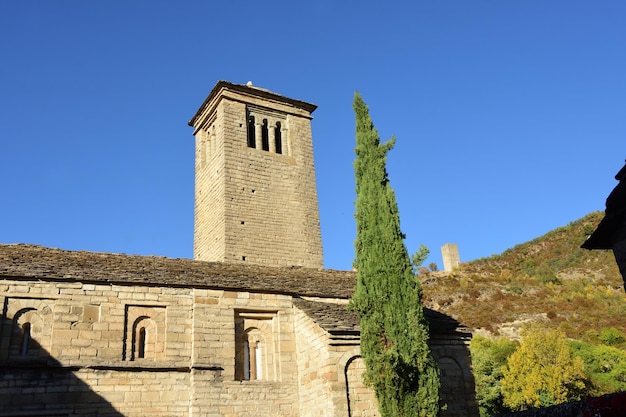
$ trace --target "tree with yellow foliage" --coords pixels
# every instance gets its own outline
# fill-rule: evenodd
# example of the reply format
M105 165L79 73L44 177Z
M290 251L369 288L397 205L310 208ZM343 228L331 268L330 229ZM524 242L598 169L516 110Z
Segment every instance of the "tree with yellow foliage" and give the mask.
M510 356L503 370L502 390L504 405L513 410L523 410L529 408L545 407L570 401L578 400L584 395L587 377L582 359L574 354L570 348L564 333L558 330L546 330L537 325L531 325L522 330L522 342L518 349Z

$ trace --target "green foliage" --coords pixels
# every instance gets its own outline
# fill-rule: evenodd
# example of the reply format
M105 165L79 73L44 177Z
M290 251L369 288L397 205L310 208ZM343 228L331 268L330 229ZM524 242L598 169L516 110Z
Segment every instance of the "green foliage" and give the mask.
M556 271L559 271L549 262L544 262L537 267L530 271L529 275L534 275L539 282L546 284L550 283L556 285L560 285L561 282L556 275Z
M602 345L593 345L585 342L577 341L571 341L570 344L574 352L583 360L586 372L592 385L589 394L596 395L600 395L609 393L626 391L626 351L612 346Z
M413 272L416 273L418 272L418 269L424 262L428 257L430 253L430 251L424 244L420 244L418 251L411 256L411 262L413 266Z
M438 267L436 262L432 262L430 263L429 264L429 269L434 272L438 270Z
M522 295L523 294L523 290L520 286L516 285L511 285L506 289L518 295Z
M517 350L508 358L507 365L503 370L503 377L501 381L504 405L514 410L523 410L529 408L544 407L580 399L587 391L588 385L583 361L580 357L575 355L570 347L564 334L558 330L545 330L535 324L524 329L522 333L522 342Z
M614 328L602 328L599 336L599 340L604 344L609 346L613 346L622 344L626 339L623 333L618 330Z
M386 154L393 147L394 139L382 145L372 122L366 105L357 93L354 100L354 107L356 118L356 159L354 164L356 181L356 212L357 236L355 242L357 285L350 306L359 314L361 321L361 352L366 365L365 382L374 389L382 417L436 417L439 409L439 378L438 369L428 346L428 328L421 303L422 289L414 274L400 228L399 215L394 193L390 185L386 169Z
M501 380L503 376L502 370L511 354L518 348L516 343L505 338L489 339L478 335L472 338L470 346L471 357L475 381L476 393L481 417L488 417L500 413L511 411L504 406L501 388Z

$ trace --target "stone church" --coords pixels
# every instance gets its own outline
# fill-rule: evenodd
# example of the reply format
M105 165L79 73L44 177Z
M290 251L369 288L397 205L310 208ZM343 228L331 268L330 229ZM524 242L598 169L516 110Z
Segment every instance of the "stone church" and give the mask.
M311 121L315 105L252 86L219 81L189 123L196 138L194 260L63 250L23 244L0 244L0 417L31 416L159 416L220 417L251 416L318 417L322 416L369 417L378 415L374 394L361 383L363 364L359 351L359 320L345 308L355 285L355 272L324 270L312 146ZM451 318L427 309L431 330L430 345L441 369L443 416L476 416L477 412L467 346L472 334Z

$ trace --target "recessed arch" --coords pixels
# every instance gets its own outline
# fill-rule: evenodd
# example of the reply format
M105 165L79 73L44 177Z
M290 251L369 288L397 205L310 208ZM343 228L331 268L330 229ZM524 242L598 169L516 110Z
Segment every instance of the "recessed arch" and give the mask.
M7 313L12 315L12 322L8 336L8 345L3 345L8 348L5 354L10 358L35 358L46 355L49 348L52 323L52 310L44 300L38 299L20 299L18 300L9 300L9 306Z
M133 361L139 359L150 359L154 360L156 357L156 344L158 336L156 323L150 317L144 316L140 316L133 322L132 337L132 347L130 360Z

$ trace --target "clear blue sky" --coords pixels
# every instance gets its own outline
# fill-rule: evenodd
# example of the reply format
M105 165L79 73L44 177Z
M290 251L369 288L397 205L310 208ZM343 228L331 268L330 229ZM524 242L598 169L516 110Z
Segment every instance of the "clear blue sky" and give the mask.
M363 95L383 141L394 134L398 140L388 159L388 168L399 205L403 230L410 253L422 242L431 249L430 261L441 266L440 245L457 242L463 262L495 254L602 208L626 156L626 1L511 0L507 1L239 1L0 1L0 242L37 244L68 249L192 258L194 143L188 122L218 80L254 84L286 96L318 104L312 123L325 267L349 270L353 261L354 219L354 118L351 100L356 89Z

